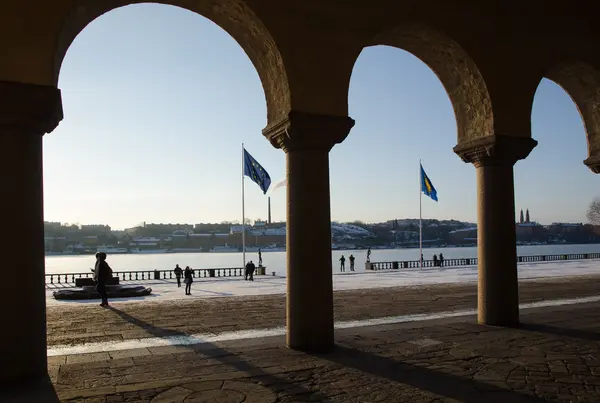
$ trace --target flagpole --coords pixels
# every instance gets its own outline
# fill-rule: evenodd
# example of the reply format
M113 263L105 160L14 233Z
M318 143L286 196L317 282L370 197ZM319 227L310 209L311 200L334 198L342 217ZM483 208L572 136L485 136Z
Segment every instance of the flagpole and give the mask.
M420 193L419 202L419 234L420 256L419 254L420 268L422 269L423 265L422 250L422 192L422 182L423 180L422 175L423 175L422 170L421 160L419 160L420 167L419 174L419 195Z
M242 253L243 261L242 268L244 268L246 264L245 257L246 250L245 247L245 192L244 185L245 181L244 174L244 145L242 142Z

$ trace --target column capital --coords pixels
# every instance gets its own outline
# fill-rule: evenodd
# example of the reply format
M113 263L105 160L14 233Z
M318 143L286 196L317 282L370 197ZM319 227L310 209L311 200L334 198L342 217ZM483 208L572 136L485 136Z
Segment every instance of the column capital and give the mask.
M324 150L329 151L334 145L342 142L347 136L354 125L355 121L349 117L345 116L322 115L292 110L289 112L287 117L279 121L269 125L263 130L263 134L271 143L274 147L283 149L286 153L293 150L301 149Z
M502 135L492 135L460 143L452 149L464 162L473 163L476 167L487 165L503 165L507 164L514 165L518 160L525 159L538 142L530 137L521 137Z
M62 119L63 115L61 93L58 87L5 81L0 81L0 136L4 130L14 131L21 133L36 134L41 136L54 130Z
M599 174L600 172L600 156L593 156L584 160L584 164L594 173Z

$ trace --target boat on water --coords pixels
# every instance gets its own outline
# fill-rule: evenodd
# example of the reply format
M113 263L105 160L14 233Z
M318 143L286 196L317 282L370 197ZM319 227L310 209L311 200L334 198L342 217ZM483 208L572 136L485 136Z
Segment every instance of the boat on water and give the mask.
M246 246L246 252L249 253L257 253L260 248L261 252L281 252L286 251L285 245L280 247L274 243L264 247L258 246Z
M102 245L104 246L98 246L96 252L98 253L103 252L107 254L125 254L130 252L127 248L120 248Z
M201 248L171 248L166 251L166 253L198 253L203 252L203 249Z
M240 252L240 250L238 247L228 246L227 244L223 246L215 246L209 250L209 252L216 253L225 253Z
M135 249L130 249L129 253L136 254L158 254L167 253L169 249L147 249L133 248Z

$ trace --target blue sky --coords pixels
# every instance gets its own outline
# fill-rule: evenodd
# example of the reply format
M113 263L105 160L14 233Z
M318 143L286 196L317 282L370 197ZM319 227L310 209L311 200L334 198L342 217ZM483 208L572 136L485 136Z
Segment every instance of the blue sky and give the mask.
M95 20L77 37L67 53L61 69L59 85L62 91L65 119L55 131L44 138L45 220L84 224L103 223L122 229L143 222L216 222L241 220L241 143L269 171L274 183L284 178L285 154L273 148L260 132L266 124L266 107L263 89L255 69L239 45L218 26L195 13L169 6L145 4L119 8ZM476 220L475 167L464 163L451 151L456 142L456 124L451 104L440 81L426 65L408 53L391 47L366 48L356 62L351 81L348 110L357 123L344 143L335 146L330 155L332 220L376 222L393 218L419 217L419 157L438 192L439 203L423 198L423 218ZM600 194L599 180L581 163L588 156L584 128L575 106L561 87L544 79L536 93L532 116L533 137L540 142L529 157L515 166L516 209L529 208L533 219L545 224L556 221L583 222L590 199ZM246 180L246 216L251 219L266 218L267 201L258 186ZM271 192L274 220L285 220L285 188Z

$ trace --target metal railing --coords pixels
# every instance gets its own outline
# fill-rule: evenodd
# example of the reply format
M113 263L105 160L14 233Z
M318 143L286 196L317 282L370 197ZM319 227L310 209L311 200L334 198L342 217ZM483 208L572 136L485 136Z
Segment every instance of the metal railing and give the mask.
M543 262L563 261L593 259L600 259L600 253L578 253L576 254L533 255L531 256L517 256L517 263ZM367 262L364 267L368 270L384 270L403 269L420 268L420 262L417 260L409 261ZM478 264L478 258L453 258L455 259L431 260L423 260L423 268L438 267L451 267L470 266Z
M151 270L129 271L117 271L113 272L113 277L118 277L120 281L162 280L173 279L177 278L172 270L159 270L149 269ZM237 268L222 268L200 269L192 269L192 278L230 277L240 277L244 276L245 272L244 268L235 267ZM86 273L47 274L45 274L45 284L73 284L79 278L93 278L93 274L91 271ZM264 267L255 270L255 275L259 275L264 274Z

